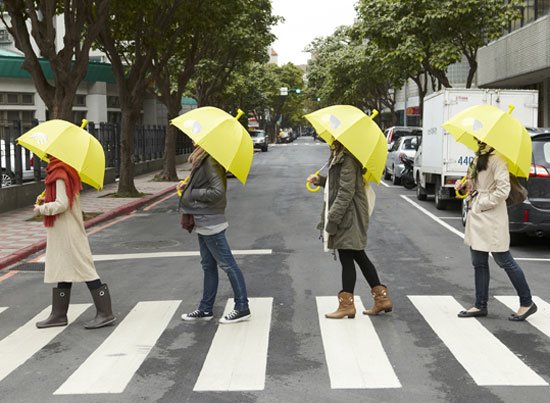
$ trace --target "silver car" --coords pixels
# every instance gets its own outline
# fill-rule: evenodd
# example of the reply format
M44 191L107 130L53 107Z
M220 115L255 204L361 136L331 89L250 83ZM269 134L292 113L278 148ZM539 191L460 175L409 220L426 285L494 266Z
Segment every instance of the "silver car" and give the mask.
M405 154L408 158L414 158L420 141L419 136L413 135L409 136L403 136L393 143L393 147L389 150L384 173L384 179L391 179L393 184L397 185L400 184L400 179L404 166L400 158L401 154Z

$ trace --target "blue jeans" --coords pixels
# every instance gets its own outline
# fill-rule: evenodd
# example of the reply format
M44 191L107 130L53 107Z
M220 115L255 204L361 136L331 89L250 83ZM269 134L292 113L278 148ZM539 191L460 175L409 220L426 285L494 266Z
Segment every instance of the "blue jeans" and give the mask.
M495 262L502 268L503 268L511 281L519 297L521 307L529 307L532 303L532 299L530 290L521 267L515 261L509 251L504 252L492 252ZM471 253L472 262L475 272L475 288L476 296L475 307L479 309L487 309L489 289L489 265L488 261L489 253L470 249Z
M225 235L225 230L217 234L208 236L198 234L202 268L204 273L204 285L203 296L198 309L204 312L212 312L218 288L218 266L226 272L232 287L234 293L235 309L241 311L249 309L245 281L241 271L233 256Z

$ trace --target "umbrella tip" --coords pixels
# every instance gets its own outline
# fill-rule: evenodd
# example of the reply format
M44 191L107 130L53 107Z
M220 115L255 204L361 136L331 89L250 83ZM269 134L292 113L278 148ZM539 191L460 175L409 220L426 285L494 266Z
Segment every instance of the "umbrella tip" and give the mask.
M82 119L81 128L83 129L87 126L88 122L88 120L84 119Z
M515 108L515 106L511 104L509 104L508 107L508 114L511 114L512 112Z
M237 110L237 114L235 118L237 120L239 120L244 114L244 110L243 112L240 108Z
M374 108L371 112L370 116L371 120L375 120L373 119L380 113L375 109Z

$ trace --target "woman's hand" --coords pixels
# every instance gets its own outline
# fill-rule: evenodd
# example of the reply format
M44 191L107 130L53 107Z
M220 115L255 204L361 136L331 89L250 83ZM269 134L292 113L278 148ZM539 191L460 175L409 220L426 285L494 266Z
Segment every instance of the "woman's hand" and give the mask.
M176 190L178 191L182 191L186 188L187 184L186 182L182 181L180 181L176 186Z
M319 179L320 179L318 175L313 174L308 176L307 181L308 182L314 185L319 185Z
M40 206L39 204L35 204L34 207L33 211L35 215L36 213L37 215L40 214Z
M473 186L472 180L470 179L466 179L463 183L462 180L457 180L454 185L455 189L459 192L464 194L468 193L472 190Z

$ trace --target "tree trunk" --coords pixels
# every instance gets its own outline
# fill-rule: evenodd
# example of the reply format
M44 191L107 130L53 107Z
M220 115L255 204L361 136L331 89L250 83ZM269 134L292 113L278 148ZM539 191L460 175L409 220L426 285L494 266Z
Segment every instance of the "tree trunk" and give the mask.
M175 158L176 156L176 135L182 135L174 125L169 124L166 130L166 134L164 154L164 161L162 171L157 177L158 180L163 181L174 181L178 180ZM173 99L177 97L170 97L171 99L168 106L168 120L172 119L178 116L181 106L179 99Z
M469 68L466 85L466 88L471 88L478 66L477 60L476 59L476 55L473 55L473 57L467 56L467 59L469 64Z
M139 116L139 108L131 107L122 108L121 125L121 138L120 157L121 161L120 168L119 185L117 193L122 195L135 196L139 194L134 184L134 137L136 122Z

